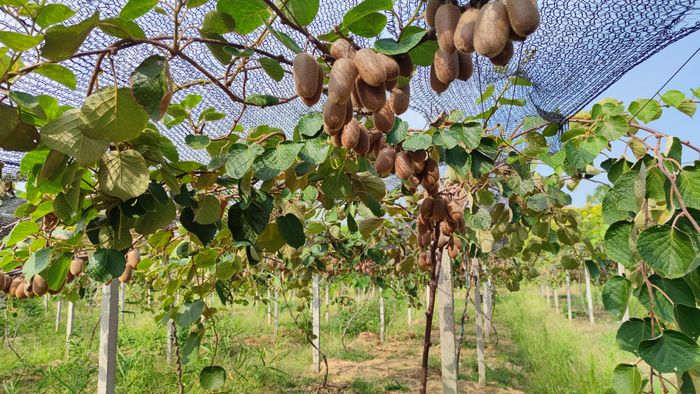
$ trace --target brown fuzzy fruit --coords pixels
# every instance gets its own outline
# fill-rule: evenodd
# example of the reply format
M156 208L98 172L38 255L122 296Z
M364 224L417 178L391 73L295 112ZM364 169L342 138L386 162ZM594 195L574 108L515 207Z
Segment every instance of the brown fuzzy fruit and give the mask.
M424 162L428 159L427 151L423 149L419 149L421 150L414 151L410 151L408 152L411 157L411 158L415 163L415 161Z
M458 251L462 249L462 242L460 238L456 237L454 237L452 243L455 246Z
M27 283L23 281L20 281L20 282L15 290L14 296L19 299L22 299L27 298Z
M84 267L84 260L79 258L77 258L72 260L70 266L69 270L71 274L75 276L79 276L83 271Z
M425 162L423 161L415 161L414 159L413 164L414 175L421 175L425 168Z
M443 4L443 0L428 0L425 11L425 18L426 24L430 27L434 27L435 25L436 13L439 7Z
M308 98L300 96L303 103L309 107L311 107L319 102L324 88L323 84L325 75L323 69L320 67L318 67L317 80L318 87L316 92L313 96Z
M390 93L389 98L389 104L392 111L397 115L401 115L407 111L410 103L410 85L406 85L405 87L401 88L393 88Z
M398 55L394 57L394 58L399 66L399 75L405 77L411 77L414 69L414 65L409 55L405 54L401 54L403 55Z
M463 218L463 211L459 203L455 201L450 201L447 207L447 208L450 220L454 221L452 222L457 222Z
M387 92L389 92L393 90L398 84L398 79L394 79L396 80L387 80L385 83L385 88Z
M431 218L432 216L433 207L434 199L431 197L425 197L422 202L420 208L420 215L423 217L427 218Z
M526 37L535 32L539 26L540 22L540 15L536 0L506 0L504 1L509 21L513 31L519 36Z
M439 180L439 168L437 163L434 159L430 158L426 161L426 166L423 175L423 179L422 184L426 189L433 188L438 184Z
M506 8L502 1L499 0L488 3L482 7L475 29L474 36L474 47L477 52L482 55L491 58L500 54L507 44L510 30L510 25Z
M370 144L373 145L379 140L381 136L385 136L383 135L385 134L375 129L371 129L373 130L369 130L369 136Z
M447 216L447 201L443 198L439 197L434 199L432 213L432 217L436 222L440 222L444 220Z
M438 47L435 53L433 66L435 70L435 74L439 81L446 85L448 85L458 77L459 73L459 58L457 52L447 52Z
M358 74L357 68L352 60L344 58L341 58L334 63L329 77L328 92L328 100L338 104L347 102L350 98L354 84Z
M477 20L479 16L479 10L475 8L468 8L461 16L456 27L454 39L455 46L458 51L465 53L469 53L474 52L474 32Z
M449 236L453 233L454 230L453 229L449 224L447 221L444 221L440 223L440 230L442 234Z
M352 59L356 56L356 51L354 47L350 43L350 42L342 38L335 41L331 46L330 51L332 56L337 60L343 58Z
M341 147L342 145L342 133L340 132L330 136L332 137L330 139L334 146L337 147Z
M440 5L435 16L435 28L439 47L444 51L451 53L456 51L455 43L454 41L455 31L461 15L460 8L451 3Z
M341 129L344 126L346 118L347 104L345 103L339 103L339 104L328 101L324 107L324 122L327 127L332 131Z
M458 52L459 68L459 73L457 79L463 81L467 81L471 78L474 69L472 57L471 53L464 53Z
M437 78L435 70L435 66L434 63L431 67L430 72L430 83L431 87L436 93L440 94L446 91L449 87L449 85L442 82Z
M526 37L524 37L520 36L511 29L509 36L509 38L511 41L524 42L526 39Z
M381 53L377 54L377 55L380 60L383 64L386 71L386 81L392 81L396 80L399 75L400 69L398 63L393 58Z
M38 296L42 296L47 293L48 289L48 284L46 280L38 274L33 277L32 282L32 290L34 294Z
M293 62L293 74L295 82L296 91L299 96L309 98L316 95L318 88L318 70L320 67L314 57L307 53L300 53L295 58Z
M376 156L378 156L381 150L385 148L387 144L386 143L386 135L382 132L381 135L379 139L375 142L371 144L371 146L370 151Z
M437 247L439 248L443 248L449 244L451 240L451 237L443 234L441 234L438 239L438 242Z
M382 88L387 78L387 72L384 63L376 53L370 49L363 48L356 53L355 60L355 64L357 67L359 74L363 81L372 86L378 87L381 86Z
M454 241L448 248L448 255L453 259L457 257L460 251L460 248L457 247ZM455 240L457 239L456 237Z
M362 106L368 110L373 112L378 111L383 108L386 103L386 92L383 84L380 86L373 86L360 79L356 80L357 89L357 93Z
M352 121L345 126L342 132L341 139L342 145L347 149L354 149L358 144L361 132L359 122L353 118Z
M378 111L373 114L373 119L374 125L376 129L382 132L388 132L393 128L395 120L395 115L390 106L388 102L387 104Z
M363 156L369 153L370 149L370 135L368 130L362 125L360 125L360 133L358 143L354 149L357 154Z
M133 271L130 267L126 266L122 274L120 275L119 280L122 283L129 283L131 280L133 276Z
M375 164L375 168L378 174L388 174L393 169L396 156L396 151L391 147L386 147L380 151L377 157Z
M396 174L399 178L405 180L410 178L413 174L413 163L409 154L405 151L401 151L396 156L394 165Z
M493 64L499 66L505 66L509 63L512 58L514 54L514 47L512 41L508 40L506 46L502 52L495 57L489 59Z
M9 294L12 296L17 297L16 293L19 286L19 285L24 282L19 278L16 278L11 281L11 282L8 293Z
M134 250L129 251L126 256L126 265L132 269L136 271L137 267L141 260L141 257L139 251L134 249Z

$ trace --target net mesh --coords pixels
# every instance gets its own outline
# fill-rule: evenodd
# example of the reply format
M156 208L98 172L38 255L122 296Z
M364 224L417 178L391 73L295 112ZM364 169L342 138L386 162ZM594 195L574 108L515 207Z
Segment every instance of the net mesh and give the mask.
M474 104L487 84L494 84L498 93L511 75L521 75L532 82L532 86L517 86L506 92L506 98L526 100L524 107L505 107L493 116L492 120L511 127L528 115L538 115L549 121L559 121L576 112L630 69L665 47L700 28L700 0L670 0L663 2L652 0L539 0L542 21L540 29L523 43L515 43L515 57L507 67L495 67L484 57L475 57L475 73L468 82L454 82L446 93L438 95L430 89L428 68L421 66L411 83L411 108L428 121L443 111L457 109L472 115L480 113L493 103ZM208 83L177 91L172 102L177 102L190 93L200 94L204 99L193 115L210 106L227 115L225 119L211 123L205 132L213 138L229 132L234 121L240 116L247 130L265 124L291 134L300 115L323 108L319 104L309 110L298 98L283 105L268 108L248 107L241 116L242 105L233 101L218 88ZM34 94L51 94L62 104L81 106L96 61L96 55L63 62L76 73L78 88L72 90L38 75L30 75L20 80L15 89ZM250 67L245 85L242 76L236 79L231 88L237 95L264 94L285 98L294 96L294 82L288 72L279 84L270 79L260 67ZM134 68L147 57L162 51L147 44L121 50L113 57L116 75L112 75L111 66L104 65L98 81L101 86L111 85L115 79L124 86ZM319 14L308 28L315 35L326 33L341 22L343 15L361 1L357 0L332 1L322 0ZM99 10L102 18L115 17L126 0L107 1L63 0L78 12L67 24L77 23ZM173 35L172 13L164 6L164 13L150 12L137 21L149 37ZM191 131L185 124L168 129L162 126L162 132L176 144L182 158L205 163L210 159L205 151L191 149L183 140ZM395 0L395 14L388 14L386 36L394 36L423 2L417 0ZM205 44L191 43L183 52L218 76L225 75L227 68L214 59ZM215 7L211 4L188 10L183 20L182 29L186 36L196 37L204 15ZM203 78L202 74L182 59L172 59L171 69L175 83L182 84ZM291 60L295 55L271 35L265 35L258 47ZM81 51L101 49L114 42L114 38L96 30L82 46ZM5 171L17 168L22 154L0 150L0 158L5 164ZM251 46L260 34L254 33L244 37L232 33L226 36L229 41ZM302 34L276 21L273 27L288 34L299 44L307 42ZM3 13L1 24L3 30L16 29L16 23ZM361 38L355 40L362 46L371 46L372 42ZM36 60L28 51L25 60L28 64Z

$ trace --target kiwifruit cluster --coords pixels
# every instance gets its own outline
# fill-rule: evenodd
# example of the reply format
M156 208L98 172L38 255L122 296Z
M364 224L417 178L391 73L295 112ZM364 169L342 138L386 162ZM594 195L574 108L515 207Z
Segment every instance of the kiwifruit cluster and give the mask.
M375 262L369 259L365 259L360 261L356 268L357 271L363 274L367 274L368 275L372 274L376 266Z
M389 146L384 147L378 154L375 163L375 169L377 173L383 176L393 173L399 178L408 182L411 186L413 191L421 184L430 195L437 193L439 186L439 169L437 161L429 157L428 152L424 150L411 151L403 150L401 144L395 147Z
M416 233L419 248L429 248L433 242L437 242L436 247L440 250L446 246L451 258L455 258L459 253L462 247L462 242L460 238L455 236L455 233L464 231L465 225L463 214L466 194L463 188L453 185L440 192L430 193L427 189L424 197L420 205L420 213L417 220ZM428 270L431 266L430 251L422 251L418 258L418 264L421 269Z
M468 80L473 73L472 53L476 52L488 58L494 65L505 66L510 62L514 53L513 41L523 41L539 27L540 16L536 0L493 0L479 8L471 7L463 9L449 1L441 0L428 0L425 13L425 20L428 25L435 28L438 46L431 69L430 83L433 90L438 93L446 91L454 80Z

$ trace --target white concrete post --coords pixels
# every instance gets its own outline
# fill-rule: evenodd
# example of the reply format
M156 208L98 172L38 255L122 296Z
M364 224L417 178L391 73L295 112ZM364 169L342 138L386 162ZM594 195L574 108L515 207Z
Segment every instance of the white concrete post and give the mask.
M412 327L412 307L410 306L408 306L407 315L407 320L409 328L411 325Z
M558 288L554 288L554 299L555 309L558 314L559 312L559 301L558 292Z
M356 303L359 304L360 304L361 300L361 290L358 286L356 289Z
M48 312L49 299L49 295L47 294L43 296L43 304L45 312Z
M586 294L588 308L589 320L591 324L595 323L593 312L593 304L591 288L591 280L590 275L586 267L584 267L585 278Z
M545 290L547 305L549 307L551 307L550 291L550 287L548 283L545 288Z
M60 326L62 309L62 299L59 298L57 305L56 315L55 324L55 331L58 332Z
M312 328L314 337L313 341L313 367L315 374L320 372L320 311L319 276L318 274L314 274L312 280Z
M276 289L274 295L274 303L273 310L274 316L273 314L274 322L274 335L276 338L279 330L279 290Z
M112 280L111 284L103 286L102 302L100 322L99 366L98 373L98 381L97 394L114 394L117 365L117 344L118 322L118 308L119 284L118 280Z
M450 256L447 252L447 248L443 248L441 255L441 260L437 292L440 333L441 373L443 393L453 394L457 394L457 371L456 354L453 287L452 276L452 264Z
M479 263L478 258L473 258L473 265L475 280L475 284L474 288L475 292L474 299L475 306L476 324L477 350L478 378L478 384L481 388L485 387L486 382L485 359L483 324L484 319L482 309L482 300L480 292L481 287L480 282Z
M325 289L325 322L327 323L329 322L330 308L330 297L329 284L326 284Z
M624 276L625 271L625 267L621 264L618 263L617 267L618 271L618 273L620 276ZM627 306L627 307L621 321L624 322L628 320L629 320L630 316L629 310L629 306Z
M267 324L270 325L271 323L271 318L272 312L271 314L272 304L271 293L269 287L267 290Z
M379 298L380 320L380 330L379 328L380 334L380 343L384 343L385 327L385 307L383 295L383 290L384 289L380 288L378 294L379 292Z
M483 283L483 289L484 293L482 298L484 302L484 318L485 316L483 327L484 325L484 340L486 343L489 341L491 325L491 310L492 306L491 293L491 284L490 279Z
M73 302L69 302L68 307L66 323L66 337L65 341L66 351L66 357L69 357L70 351L70 347L71 343L70 342L72 333L74 317L74 308L75 306Z
M119 307L122 323L124 323L125 315L125 301L126 287L126 283L120 283L119 302Z
M571 297L570 278L570 274L567 270L566 275L566 284L567 304L568 320L571 321L572 319L572 302Z

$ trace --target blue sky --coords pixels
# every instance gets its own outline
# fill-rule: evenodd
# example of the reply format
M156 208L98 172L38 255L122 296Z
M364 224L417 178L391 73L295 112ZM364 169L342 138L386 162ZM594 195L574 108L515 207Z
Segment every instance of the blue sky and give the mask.
M667 47L630 71L586 106L586 110L603 98L612 97L622 101L627 105L632 101L641 98L650 98L663 84L700 46L700 32L696 32ZM662 118L650 123L649 127L695 143L700 144L700 109L693 119L675 110L665 108ZM700 54L699 52L667 86L664 91L674 89L683 91L686 95L690 95L690 88L696 89L700 88ZM585 206L587 196L592 194L597 184L592 182L583 181L572 194L572 206ZM403 117L411 127L420 128L426 127L425 121L418 115L414 113L408 113ZM688 151L684 151L684 163L698 159L697 154L693 155ZM621 146L613 146L613 154L620 154ZM605 173L594 178L601 181L606 181Z

